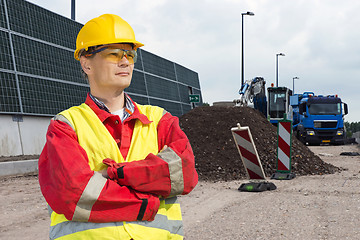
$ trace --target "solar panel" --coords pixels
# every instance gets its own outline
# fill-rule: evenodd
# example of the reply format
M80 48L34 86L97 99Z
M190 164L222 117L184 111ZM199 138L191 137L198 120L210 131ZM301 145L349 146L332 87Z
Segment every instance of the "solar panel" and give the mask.
M52 116L65 109L83 103L90 88L87 82L82 76L79 62L73 58L76 36L82 25L74 21L23 0L6 1L7 12L3 1L0 2L0 113L36 115ZM138 56L131 85L125 90L135 101L141 104L153 104L164 108L174 115L179 116L190 110L189 95L190 91L201 94L198 75L197 73L178 64L149 52L139 49Z

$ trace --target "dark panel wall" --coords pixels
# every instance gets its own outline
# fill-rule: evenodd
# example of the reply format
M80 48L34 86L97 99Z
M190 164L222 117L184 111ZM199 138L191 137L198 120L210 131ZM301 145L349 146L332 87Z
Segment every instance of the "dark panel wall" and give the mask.
M71 106L81 104L85 100L89 87L87 81L81 76L79 63L73 57L77 33L82 28L81 24L23 0L0 0L0 113L39 115L51 116ZM131 85L126 91L135 101L141 104L154 104L162 107L174 115L179 116L192 109L188 98L190 93L201 94L198 75L197 73L178 64L146 51L138 49L138 56Z

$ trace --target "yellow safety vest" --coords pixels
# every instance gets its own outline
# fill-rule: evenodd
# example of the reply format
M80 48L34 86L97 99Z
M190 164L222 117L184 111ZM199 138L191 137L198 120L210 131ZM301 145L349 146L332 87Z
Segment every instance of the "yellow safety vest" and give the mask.
M163 115L163 109L155 106L136 104L141 114L146 115L151 122L150 124L144 124L139 120L136 121L128 154L125 160L122 156L116 142L98 117L86 103L79 106L74 107L59 113L67 119L77 134L79 144L86 152L89 159L89 165L92 170L98 171L107 167L102 163L102 159L109 158L117 162L127 162L144 159L149 153L158 154L157 127L158 123ZM63 214L58 214L50 209L51 216L50 239L68 240L79 239L98 239L153 240L166 240L164 239L178 240L183 239L182 218L180 206L176 197L161 200L159 209L154 221L115 222L103 223L81 222L71 221L67 220Z

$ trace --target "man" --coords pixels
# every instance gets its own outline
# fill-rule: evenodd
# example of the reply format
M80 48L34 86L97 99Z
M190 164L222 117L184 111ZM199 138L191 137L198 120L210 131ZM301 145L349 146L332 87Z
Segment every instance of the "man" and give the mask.
M79 61L91 88L85 103L61 112L52 119L47 132L47 141L39 160L39 181L42 192L48 204L51 215L50 239L144 239L148 240L183 239L182 219L180 207L175 195L188 194L197 184L198 178L195 168L193 152L187 138L179 126L178 119L159 107L134 103L124 92L131 82L134 65L137 56L136 49L144 45L137 41L130 25L118 16L110 14L105 14L91 20L83 26L77 37L75 57Z

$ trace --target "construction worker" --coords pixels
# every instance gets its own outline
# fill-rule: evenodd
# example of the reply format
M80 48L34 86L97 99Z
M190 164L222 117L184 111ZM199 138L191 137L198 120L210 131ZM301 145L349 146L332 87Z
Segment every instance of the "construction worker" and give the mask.
M193 152L186 136L179 126L178 119L160 107L136 104L123 90L130 85L137 56L136 49L144 45L135 40L134 31L128 23L118 16L110 14L104 14L87 22L79 32L76 43L75 59L79 60L90 86L90 91L84 103L61 112L52 119L48 129L45 146L39 160L39 181L42 192L48 204L51 215L50 239L101 239L142 240L183 239L182 216L176 196L189 193L197 184L198 178L195 168Z

